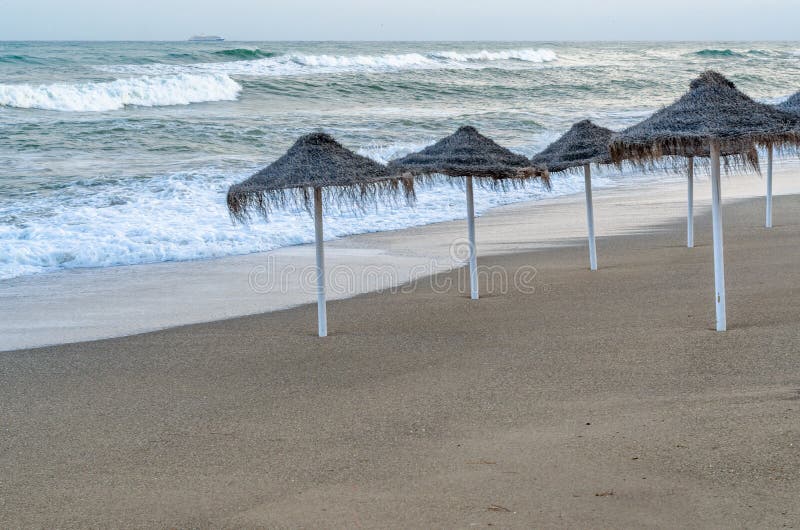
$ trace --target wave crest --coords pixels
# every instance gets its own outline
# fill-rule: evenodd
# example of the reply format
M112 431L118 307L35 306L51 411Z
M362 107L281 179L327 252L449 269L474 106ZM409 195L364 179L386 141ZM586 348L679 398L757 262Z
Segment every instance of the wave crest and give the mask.
M16 63L25 64L36 64L40 63L40 60L36 58L24 55L14 54L8 55L0 55L0 63L8 63L12 64Z
M493 61L512 60L536 63L555 61L557 58L556 54L552 50L544 49L521 49L515 50L510 50L491 51L485 50L475 53L461 53L453 51L438 52L431 55L435 57L461 62L470 62Z
M730 49L704 49L696 52L693 54L702 57L735 57L740 56L740 54Z
M558 60L554 51L546 49L511 49L507 50L490 51L486 50L470 53L454 51L440 51L428 53L414 53L371 55L337 55L289 54L250 60L175 65L171 64L131 65L111 65L99 67L103 71L119 73L134 73L148 75L200 72L211 72L229 75L256 76L278 76L365 72L386 72L428 69L450 69L485 68L492 64L502 61L520 63L539 64Z
M241 59L250 59L274 57L276 54L272 52L266 52L259 49L236 48L234 49L229 49L214 51L213 55L217 56Z
M88 112L119 110L128 105L149 107L156 106L183 105L202 102L236 100L242 88L236 81L223 74L191 74L183 73L164 77L148 77L121 79L109 82L92 82L72 84L56 84L35 86L27 84L9 85L0 83L0 106L61 111Z

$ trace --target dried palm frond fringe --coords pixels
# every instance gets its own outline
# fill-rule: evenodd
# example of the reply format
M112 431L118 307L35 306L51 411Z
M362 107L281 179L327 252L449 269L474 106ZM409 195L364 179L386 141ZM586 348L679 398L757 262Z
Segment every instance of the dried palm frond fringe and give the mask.
M408 179L396 178L371 183L345 186L321 186L323 207L356 213L365 213L369 208L380 205L395 206L415 203L414 183ZM227 195L227 204L230 215L236 222L247 223L255 215L268 219L273 211L285 209L303 209L313 215L313 186L291 188L271 189L249 189L242 184L231 186Z

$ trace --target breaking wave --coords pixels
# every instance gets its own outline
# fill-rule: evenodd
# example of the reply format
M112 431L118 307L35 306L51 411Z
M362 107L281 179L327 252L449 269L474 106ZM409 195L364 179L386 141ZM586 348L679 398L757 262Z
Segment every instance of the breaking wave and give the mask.
M60 111L89 112L119 110L129 105L150 107L157 106L180 105L203 102L236 100L242 88L238 83L226 75L218 73L195 74L179 73L180 74L158 77L147 77L120 79L108 82L92 82L69 84L32 85L28 84L0 84L0 106Z
M207 72L246 76L274 76L366 72L378 72L429 69L446 69L485 68L502 61L524 64L540 64L558 60L554 51L547 49L510 49L497 51L484 50L472 53L449 51L440 51L428 53L414 53L371 55L288 54L248 60L208 63L185 64L115 65L100 66L99 69L108 72L147 75L160 75L180 73ZM245 53L240 50L225 50L229 52ZM250 54L253 50L244 50ZM240 60L246 57L238 56Z
M554 51L546 49L521 49L517 50L512 50L490 51L485 50L475 53L461 53L453 51L438 52L431 55L436 57L461 62L470 62L493 61L512 60L537 63L549 62L558 59Z
M229 49L214 51L212 55L228 58L233 58L242 60L274 57L276 54L272 52L266 52L259 49L235 48L237 49Z
M730 49L704 49L696 52L694 54L701 57L733 57L740 56L740 54Z
M12 54L8 55L0 55L0 63L19 64L38 64L42 61L36 58L24 55Z
M268 227L260 223L243 226L235 225L230 221L225 200L226 188L248 175L246 170L233 174L209 169L196 172L181 172L144 179L119 179L109 183L90 179L69 183L59 195L41 195L30 200L0 203L0 218L15 219L14 223L0 224L0 280L21 276L64 269L203 259L263 251L314 241L313 223L305 210L290 208L273 212ZM326 213L326 239L354 234L398 229L464 218L463 192L445 181L420 186L417 193L417 208L401 205L356 213L331 207ZM479 214L495 206L579 192L583 189L583 176L566 175L555 182L552 191L534 183L525 188L496 191L478 186L475 191L475 210ZM359 151L381 161L420 148L417 143L368 147ZM596 188L613 185L609 178L593 176Z

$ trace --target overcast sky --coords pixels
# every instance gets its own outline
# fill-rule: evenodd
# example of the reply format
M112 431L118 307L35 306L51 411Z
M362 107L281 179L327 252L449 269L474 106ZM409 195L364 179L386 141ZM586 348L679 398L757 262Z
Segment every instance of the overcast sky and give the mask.
M800 40L800 0L582 0L407 0L393 1L343 0L0 0L0 40L182 40L196 33L219 34L231 40L624 40Z

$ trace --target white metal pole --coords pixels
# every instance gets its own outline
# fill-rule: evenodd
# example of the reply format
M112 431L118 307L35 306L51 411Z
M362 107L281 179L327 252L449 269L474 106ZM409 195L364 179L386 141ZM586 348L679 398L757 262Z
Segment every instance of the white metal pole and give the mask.
M326 297L325 288L324 257L322 207L322 191L319 186L314 189L314 214L315 228L317 287L318 321L318 333L320 337L327 337Z
M773 147L771 143L768 147L768 159L766 201L766 228L772 228L773 225L772 220L772 198L773 178Z
M585 172L585 191L586 209L588 232L589 251L590 257L590 270L597 270L597 260L595 240L593 206L592 198L591 175L590 165L588 164L584 165Z
M693 208L693 193L694 183L693 181L694 165L693 157L689 157L688 162L687 185L687 248L694 248Z
M470 281L471 299L476 300L479 298L477 260L477 254L475 232L475 219L474 210L473 187L473 177L466 177L467 221L468 225L469 255Z
M723 245L723 234L721 210L720 153L720 143L715 140L711 142L712 196L713 249L714 253L715 285L716 325L717 331L726 331L726 310Z

